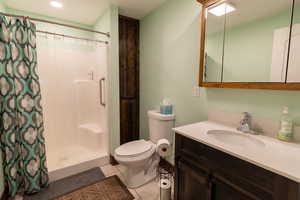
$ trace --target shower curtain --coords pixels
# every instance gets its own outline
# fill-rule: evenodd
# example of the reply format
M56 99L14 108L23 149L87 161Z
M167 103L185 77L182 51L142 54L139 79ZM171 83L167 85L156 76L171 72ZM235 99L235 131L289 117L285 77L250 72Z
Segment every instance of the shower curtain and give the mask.
M0 111L0 141L3 158L4 177L6 185L9 189L10 196L14 196L19 193L33 194L39 191L48 185L48 172L46 164L45 142L43 135L44 130L39 79L37 74L36 31L35 25L25 18L7 18L0 15Z

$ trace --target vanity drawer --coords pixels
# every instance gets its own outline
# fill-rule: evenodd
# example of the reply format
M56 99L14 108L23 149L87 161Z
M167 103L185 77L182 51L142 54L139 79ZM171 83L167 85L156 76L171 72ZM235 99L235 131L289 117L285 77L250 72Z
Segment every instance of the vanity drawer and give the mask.
M188 138L178 134L176 134L176 160L179 160L181 158L187 158L191 160L198 165L205 168L209 169L212 177L216 177L225 179L238 185L241 190L246 191L250 191L250 193L259 194L263 198L260 198L266 200L279 199L274 195L277 195L278 189L281 187L285 187L286 183L291 182L291 181L283 177L262 168L240 159L210 147L201 143Z

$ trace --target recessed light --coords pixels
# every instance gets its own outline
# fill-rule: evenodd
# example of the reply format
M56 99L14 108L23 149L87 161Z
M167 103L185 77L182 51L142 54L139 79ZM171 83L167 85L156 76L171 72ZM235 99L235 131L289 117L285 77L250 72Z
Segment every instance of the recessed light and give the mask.
M51 0L50 5L56 8L62 8L63 6L64 5L60 2L56 1L52 1Z
M221 16L228 13L235 11L237 9L232 5L227 3L223 3L221 4L220 4L214 7L209 9L208 12L212 14L217 16Z

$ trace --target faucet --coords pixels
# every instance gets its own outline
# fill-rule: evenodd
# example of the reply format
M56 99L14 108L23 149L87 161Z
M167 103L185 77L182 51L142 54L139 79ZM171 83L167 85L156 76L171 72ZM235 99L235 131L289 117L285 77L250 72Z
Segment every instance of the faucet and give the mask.
M239 124L239 128L238 126L237 130L242 132L245 133L255 134L254 130L253 132L252 129L252 123L251 125L252 118L250 114L251 113L245 112L242 113L242 118Z

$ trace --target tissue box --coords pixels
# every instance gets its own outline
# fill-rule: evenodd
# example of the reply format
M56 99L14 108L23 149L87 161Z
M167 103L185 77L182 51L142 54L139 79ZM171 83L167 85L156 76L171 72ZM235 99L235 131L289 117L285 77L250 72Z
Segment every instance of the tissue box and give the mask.
M166 115L171 115L173 111L173 106L171 105L160 105L160 113Z

